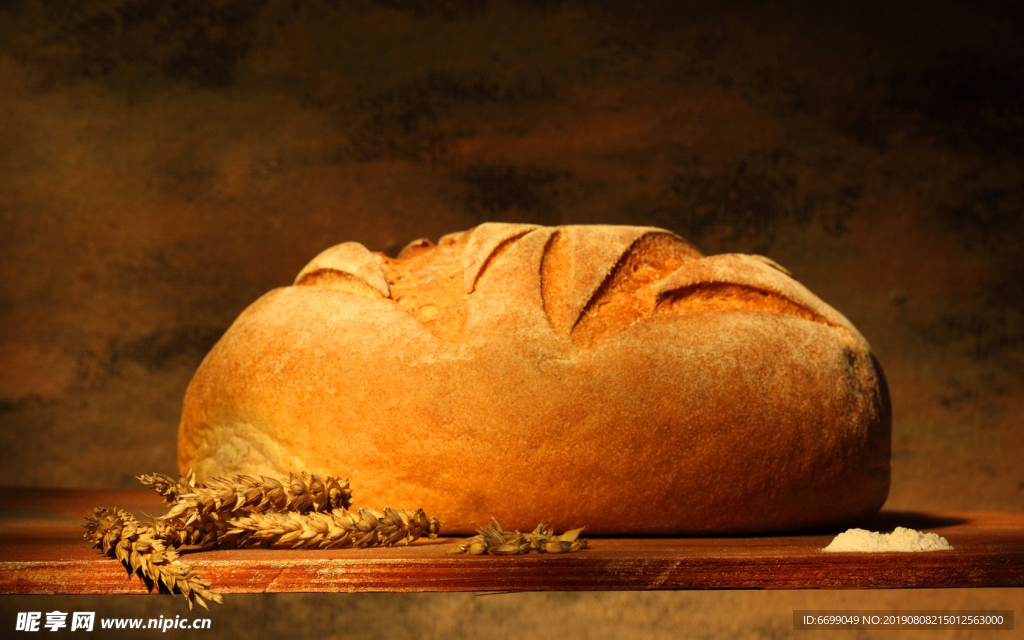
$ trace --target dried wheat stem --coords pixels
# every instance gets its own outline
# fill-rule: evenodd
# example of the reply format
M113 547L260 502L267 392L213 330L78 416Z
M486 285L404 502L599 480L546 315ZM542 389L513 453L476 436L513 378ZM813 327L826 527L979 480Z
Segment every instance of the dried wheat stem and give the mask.
M425 535L432 539L436 537L441 523L437 519L427 517L422 510L400 510L389 508L381 510L361 508L354 511L339 508L329 513L255 513L231 520L229 529L220 539L221 544L233 546L255 546L323 549L345 547L389 546L400 543L408 544Z
M534 553L563 553L580 551L587 548L587 539L578 538L583 528L574 529L557 536L548 525L540 524L530 533L524 534L517 531L507 531L493 518L493 523L480 527L478 535L468 538L459 544L451 553L468 553L476 555L488 554L499 555L513 555Z
M140 482L160 494L170 506L168 513L144 525L126 511L99 508L86 518L86 539L109 556L116 558L132 571L185 597L191 609L195 602L206 608L208 601L220 603L224 600L188 566L180 562L175 548L181 546L281 546L313 548L384 546L412 542L423 536L436 538L441 522L425 515L422 510L372 509L348 510L352 496L348 480L305 473L280 479L238 475L198 482L192 472L177 479L161 474L139 476Z
M170 476L158 473L137 476L137 479L145 486L155 491L160 495L163 496L168 504L172 504L177 501L178 495L182 493L189 493L195 487L196 483L194 472L190 471L187 476L181 476L176 480Z
M216 545L218 539L227 527L225 515L217 512L200 514L194 512L176 517L163 517L154 518L152 524L154 535L173 547L188 546L211 546ZM234 517L244 512L233 513L230 517Z
M117 559L134 573L140 574L158 585L162 584L172 593L183 594L191 610L194 602L207 609L207 601L223 603L222 597L210 589L210 583L202 579L188 566L179 561L177 552L172 548L167 548L165 544L155 533L152 525L139 523L130 513L121 510L98 508L87 518L85 538L106 555Z
M164 519L185 515L187 520L196 514L223 513L238 511L324 511L351 506L352 493L347 479L304 473L298 475L293 473L282 479L241 475L213 478L201 483L196 482L193 472L176 480L162 474L138 476L141 483L159 492L172 507Z
M154 522L159 536L172 546L192 545L205 546L215 545L224 532L226 520L249 515L254 512L277 511L305 512L312 511L324 511L350 505L351 493L347 479L320 476L315 474L292 474L280 479L242 475L214 478L198 484L192 472L176 481L171 477L160 474L140 476L139 480L162 495L171 506L169 511Z

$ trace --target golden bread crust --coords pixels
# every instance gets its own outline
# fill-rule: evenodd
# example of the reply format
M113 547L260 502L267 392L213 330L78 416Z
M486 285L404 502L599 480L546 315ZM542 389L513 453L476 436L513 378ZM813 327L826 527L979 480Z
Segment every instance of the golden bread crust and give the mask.
M422 508L444 521L446 533L470 533L494 515L507 527L526 529L543 520L558 529L586 525L589 533L720 533L763 532L845 524L876 513L889 493L890 412L884 378L862 335L845 319L768 259L741 255L703 256L688 242L662 229L592 226L547 228L530 225L486 224L438 242L416 241L393 260L350 242L322 253L297 278L296 285L269 292L244 312L205 359L186 393L179 437L179 467L205 476L229 473L279 474L293 469L348 476L359 504Z

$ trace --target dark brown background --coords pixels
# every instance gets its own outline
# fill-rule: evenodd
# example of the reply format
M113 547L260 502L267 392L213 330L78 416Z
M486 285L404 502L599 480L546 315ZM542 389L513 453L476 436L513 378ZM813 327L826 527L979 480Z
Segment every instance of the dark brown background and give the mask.
M0 405L3 484L128 488L140 472L174 471L177 420L186 384L203 356L242 309L268 289L286 284L321 249L349 239L389 252L418 237L432 238L488 220L655 225L674 230L709 252L757 252L773 257L854 322L872 344L889 378L894 406L892 509L1020 510L1024 500L1024 263L1024 45L1024 19L1005 2L692 3L383 1L354 3L97 1L83 4L25 1L0 3ZM451 617L456 634L488 629L487 616L550 627L563 611L617 610L615 622L587 615L587 634L680 628L689 606L720 632L739 619L769 636L788 630L794 594L586 594L473 598L427 596L235 598L237 610L337 607L408 613L408 621ZM830 595L874 606L905 602L906 593ZM979 592L950 592L944 598L985 605Z

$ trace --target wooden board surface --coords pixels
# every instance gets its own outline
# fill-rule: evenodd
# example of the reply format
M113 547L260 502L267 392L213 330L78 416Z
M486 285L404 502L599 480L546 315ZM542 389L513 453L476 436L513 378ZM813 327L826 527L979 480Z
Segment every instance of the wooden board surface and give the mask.
M185 554L182 558L224 593L399 591L509 591L554 590L891 588L1024 587L1024 513L912 513L884 512L864 527L884 531L899 525L939 533L948 539L954 550L923 553L820 553L833 534L758 537L698 538L591 538L591 549L576 554L481 557L448 554L457 539L424 540L407 547L326 550L219 550ZM94 506L117 506L141 513L160 514L164 509L158 497L145 491L88 491L45 489L0 489L0 593L45 594L146 593L146 587L139 579L129 578L116 561L102 556L82 540L82 516Z

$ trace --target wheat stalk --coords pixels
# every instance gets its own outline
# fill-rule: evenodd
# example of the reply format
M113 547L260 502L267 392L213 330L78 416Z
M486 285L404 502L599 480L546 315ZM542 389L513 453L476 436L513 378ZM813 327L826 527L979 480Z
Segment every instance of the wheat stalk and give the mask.
M152 524L154 535L173 547L188 546L198 546L207 547L216 545L219 537L226 528L225 515L217 512L209 513L197 513L193 512L186 517L184 515L175 517L162 516L153 519Z
M441 524L437 519L426 516L422 510L402 510L393 508L348 510L352 496L348 480L305 473L273 478L239 475L214 478L201 482L191 472L176 479L163 474L139 475L140 482L163 496L170 508L167 513L143 525L126 511L99 508L86 518L86 539L105 554L119 560L134 573L185 597L191 610L194 602L207 607L206 601L222 603L222 597L210 589L210 584L178 560L177 547L188 546L325 548L384 546L412 542L424 536L435 539Z
M327 511L351 506L352 494L348 479L304 473L298 475L293 473L282 479L241 475L214 478L198 483L192 471L177 480L162 474L144 475L137 477L142 484L158 492L171 506L171 511L163 517L169 518L187 514L242 511Z
M195 474L190 470L186 476L181 476L176 480L170 476L158 473L137 476L137 479L145 486L155 491L164 498L168 504L172 504L177 501L177 498L180 493L189 493L196 484Z
M140 523L128 512L114 509L97 508L87 517L85 538L106 555L117 559L133 573L137 573L158 585L163 584L170 593L181 593L192 610L194 602L207 609L207 601L223 603L222 596L210 589L210 583L202 579L187 565L180 562L176 551L169 547L155 534L153 526Z
M306 473L298 474L292 473L286 478L273 478L239 475L212 478L202 483L197 482L192 471L176 480L163 474L142 475L138 478L142 484L158 492L170 505L169 511L154 522L162 537L173 546L189 545L208 546L217 544L225 529L225 520L257 512L276 511L300 512L323 511L350 506L352 493L347 479Z
M441 523L434 518L427 517L422 510L377 509L361 508L354 511L336 509L329 513L314 512L302 514L290 512L276 513L254 513L230 521L230 527L218 541L231 546L255 546L323 549L345 547L389 546L400 543L408 544L425 535L432 539L436 538Z
M553 529L544 524L539 524L533 532L524 534L517 531L506 531L496 519L492 519L493 523L480 527L478 535L468 538L457 545L456 549L451 552L456 554L465 553L476 555L490 554L497 555L513 555L534 553L563 553L580 551L587 548L587 540L578 537L584 528L573 529L560 535L555 535Z

